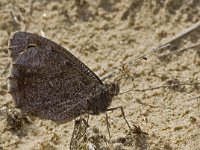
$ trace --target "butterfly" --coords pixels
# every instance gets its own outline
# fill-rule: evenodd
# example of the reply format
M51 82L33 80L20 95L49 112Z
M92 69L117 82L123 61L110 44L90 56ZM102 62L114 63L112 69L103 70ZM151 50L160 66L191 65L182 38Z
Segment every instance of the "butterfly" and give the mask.
M20 109L24 113L39 117L43 119L51 120L60 123L70 121L85 113L96 115L106 111L112 102L113 97L119 93L119 83L104 84L94 72L90 70L87 66L66 49L52 41L48 39L38 35L27 32L17 31L10 38L8 47L9 47L10 56L12 60L10 74L8 78L9 91L15 103L16 107Z

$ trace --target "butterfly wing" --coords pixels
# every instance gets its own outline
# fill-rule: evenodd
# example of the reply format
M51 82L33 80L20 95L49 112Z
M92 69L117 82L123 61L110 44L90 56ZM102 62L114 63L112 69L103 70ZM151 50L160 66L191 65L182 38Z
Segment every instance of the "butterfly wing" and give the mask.
M9 77L10 88L9 89L17 107L21 109L23 112L30 113L33 115L38 116L44 119L49 119L58 122L62 122L69 121L88 111L88 102L95 93L95 87L103 85L100 79L86 66L73 55L68 51L57 44L47 39L37 35L25 32L16 32L11 38L9 44L9 48L12 61L11 73Z

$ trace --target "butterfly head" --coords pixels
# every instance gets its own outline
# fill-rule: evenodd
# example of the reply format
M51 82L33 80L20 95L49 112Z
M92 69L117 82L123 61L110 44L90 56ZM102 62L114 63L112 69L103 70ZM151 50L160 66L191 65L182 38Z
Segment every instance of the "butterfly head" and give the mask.
M112 82L114 83L107 84L107 85L110 95L114 96L118 95L120 90L119 83L117 82L118 83Z

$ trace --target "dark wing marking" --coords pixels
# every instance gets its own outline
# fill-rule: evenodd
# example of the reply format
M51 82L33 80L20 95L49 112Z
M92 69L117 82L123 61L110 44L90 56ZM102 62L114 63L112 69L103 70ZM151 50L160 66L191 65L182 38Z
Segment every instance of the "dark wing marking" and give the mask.
M13 58L13 63L10 76L9 75L10 88L10 92L17 106L23 111L38 116L42 118L60 122L67 121L75 118L81 114L87 112L88 108L87 100L90 100L90 95L94 95L94 87L97 85L101 86L102 82L92 71L69 52L60 46L53 42L47 39L30 33L22 32L16 32L10 40L9 44L12 60ZM36 46L29 46L34 45Z

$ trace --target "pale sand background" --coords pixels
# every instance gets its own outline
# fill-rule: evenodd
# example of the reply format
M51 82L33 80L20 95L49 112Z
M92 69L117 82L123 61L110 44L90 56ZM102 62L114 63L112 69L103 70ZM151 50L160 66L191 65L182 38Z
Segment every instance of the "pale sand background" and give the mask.
M6 47L10 34L17 30L23 30L39 34L43 33L48 38L60 44L65 48L69 48L71 52L81 60L100 77L106 74L113 72L113 68L120 68L123 64L127 65L130 60L135 61L135 57L147 52L159 44L169 39L179 32L200 20L200 0L99 0L95 1L91 0L70 0L66 1L62 0L0 0L0 47L2 47L0 51L0 107L7 105L11 108L13 105L11 97L7 92L7 82L6 78L9 74L10 60ZM150 133L147 139L148 149L155 150L167 149L165 150L189 149L196 150L200 149L200 114L198 113L199 105L196 100L187 100L190 98L199 95L199 89L192 86L185 86L185 90L173 90L161 88L160 89L143 92L138 92L134 91L130 93L121 94L114 99L111 107L122 106L130 123L134 123L140 126L144 132ZM136 64L129 68L130 74L134 79L121 84L121 91L125 91L134 85L136 89L143 89L162 85L168 80L176 78L184 83L194 82L198 82L200 72L200 59L198 47L177 55L172 55L170 60L166 61L160 60L157 56L153 55L146 56L148 60L141 60ZM26 149L31 150L54 149L68 149L70 139L73 127L73 122L57 125L49 121L45 121L38 119L33 119L31 124L24 124L23 128L13 132L7 127L5 117L1 115L0 124L0 149ZM120 111L109 112L111 128L111 133L114 139L125 136L128 129L120 114ZM102 133L108 137L104 114L98 116L90 117L89 124L98 128ZM198 30L188 36L176 45L180 48L186 47L199 42L199 30ZM115 74L110 80L111 81L120 75ZM116 143L108 145L112 148L116 147ZM123 148L126 149L133 149L130 145ZM140 105L139 101L145 103Z

